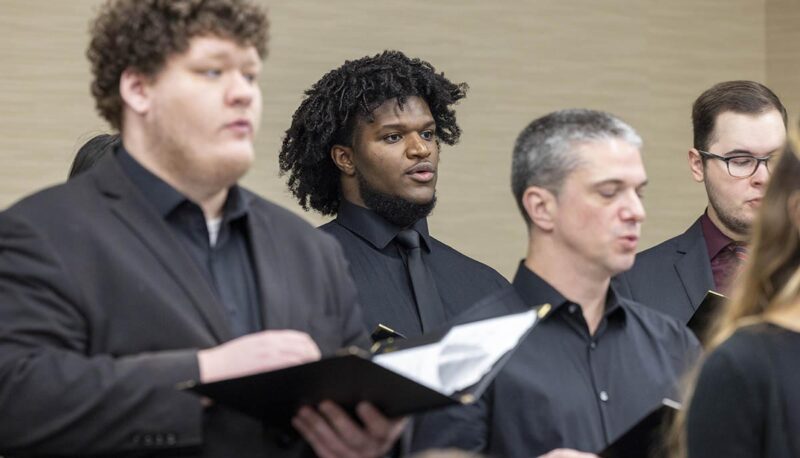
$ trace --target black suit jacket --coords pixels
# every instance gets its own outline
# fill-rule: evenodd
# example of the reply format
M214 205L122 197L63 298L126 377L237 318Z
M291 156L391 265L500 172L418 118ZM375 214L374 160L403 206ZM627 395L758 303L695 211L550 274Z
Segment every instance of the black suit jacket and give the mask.
M196 396L174 390L177 382L199 378L196 351L231 339L223 309L198 268L173 235L165 222L142 196L111 156L83 175L63 185L34 194L0 214L0 455L75 455L136 453L190 456L265 456L277 453L286 456L310 454L310 448L289 431L265 430L259 422L217 405L204 410ZM244 191L251 204L248 223L264 321L268 329L296 329L309 333L325 355L347 344L368 344L347 264L337 243L288 211Z
M698 219L686 232L638 254L632 269L616 277L615 281L621 293L638 302L676 318L686 324L702 301L707 291L716 289L700 220Z

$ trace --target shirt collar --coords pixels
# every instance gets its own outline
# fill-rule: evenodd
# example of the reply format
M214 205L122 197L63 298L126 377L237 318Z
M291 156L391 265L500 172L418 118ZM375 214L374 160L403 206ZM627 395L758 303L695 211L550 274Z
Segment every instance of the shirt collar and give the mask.
M553 312L566 304L574 304L548 283L525 265L523 259L520 263L512 283L515 290L523 300L525 304L531 307L549 303ZM609 287L606 298L605 309L604 315L608 317L614 314L621 313L624 317L624 302L621 300L612 283ZM552 315L552 312L547 315Z
M165 218L183 203L188 202L195 204L182 194L160 178L148 170L133 158L127 151L121 143L115 150L116 157L122 169L149 203L154 206L160 215ZM223 209L223 222L227 222L244 216L247 212L249 205L249 200L238 186L234 185L229 190Z
M709 259L713 260L722 250L730 244L733 240L724 234L713 222L708 215L707 210L700 218L703 235L706 243Z
M354 204L342 198L337 214L336 221L343 226L368 242L378 249L383 249L404 229L391 223L371 210ZM421 218L410 227L420 234L425 249L430 252L431 238L429 234L426 218Z

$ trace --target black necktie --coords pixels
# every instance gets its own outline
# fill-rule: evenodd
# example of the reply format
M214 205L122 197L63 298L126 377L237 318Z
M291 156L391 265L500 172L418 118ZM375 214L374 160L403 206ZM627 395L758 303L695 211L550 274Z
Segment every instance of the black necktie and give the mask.
M406 249L406 263L409 276L411 281L418 312L422 326L423 332L428 332L443 325L445 321L444 307L440 298L431 274L423 260L420 245L420 236L418 232L412 229L402 230L395 238Z

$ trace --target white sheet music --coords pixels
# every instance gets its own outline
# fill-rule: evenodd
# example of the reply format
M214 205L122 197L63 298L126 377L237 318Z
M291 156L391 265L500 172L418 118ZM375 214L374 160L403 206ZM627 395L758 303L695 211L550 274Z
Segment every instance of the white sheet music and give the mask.
M373 362L389 369L428 387L448 395L477 383L503 355L515 347L524 333L534 325L537 319L536 309L525 312L498 317L453 327L442 340L436 343L378 355L373 358Z

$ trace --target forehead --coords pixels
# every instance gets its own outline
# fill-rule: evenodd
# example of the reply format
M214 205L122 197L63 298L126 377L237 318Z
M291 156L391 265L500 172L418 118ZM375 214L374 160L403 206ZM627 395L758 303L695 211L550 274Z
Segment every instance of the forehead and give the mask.
M739 150L748 151L755 154L768 154L782 147L786 138L786 131L781 114L777 110L773 109L759 114L749 114L737 113L729 111L721 113L716 119L712 139L709 145L709 149L714 148L717 154L724 154L733 150Z
M198 36L190 38L188 50L171 58L175 60L194 61L215 60L228 61L232 63L241 64L258 65L261 61L255 46L249 45L242 45L231 39L214 36Z
M433 117L427 103L423 98L416 96L411 96L406 98L405 102L401 106L399 102L396 98L388 99L371 112L372 122L367 119L361 119L362 123L370 124L376 127L390 124L425 123L433 121Z
M574 176L575 180L589 184L594 184L606 181L618 181L638 185L646 180L646 175L639 148L621 139L603 139L579 143L573 152L579 156L578 168L569 176Z

